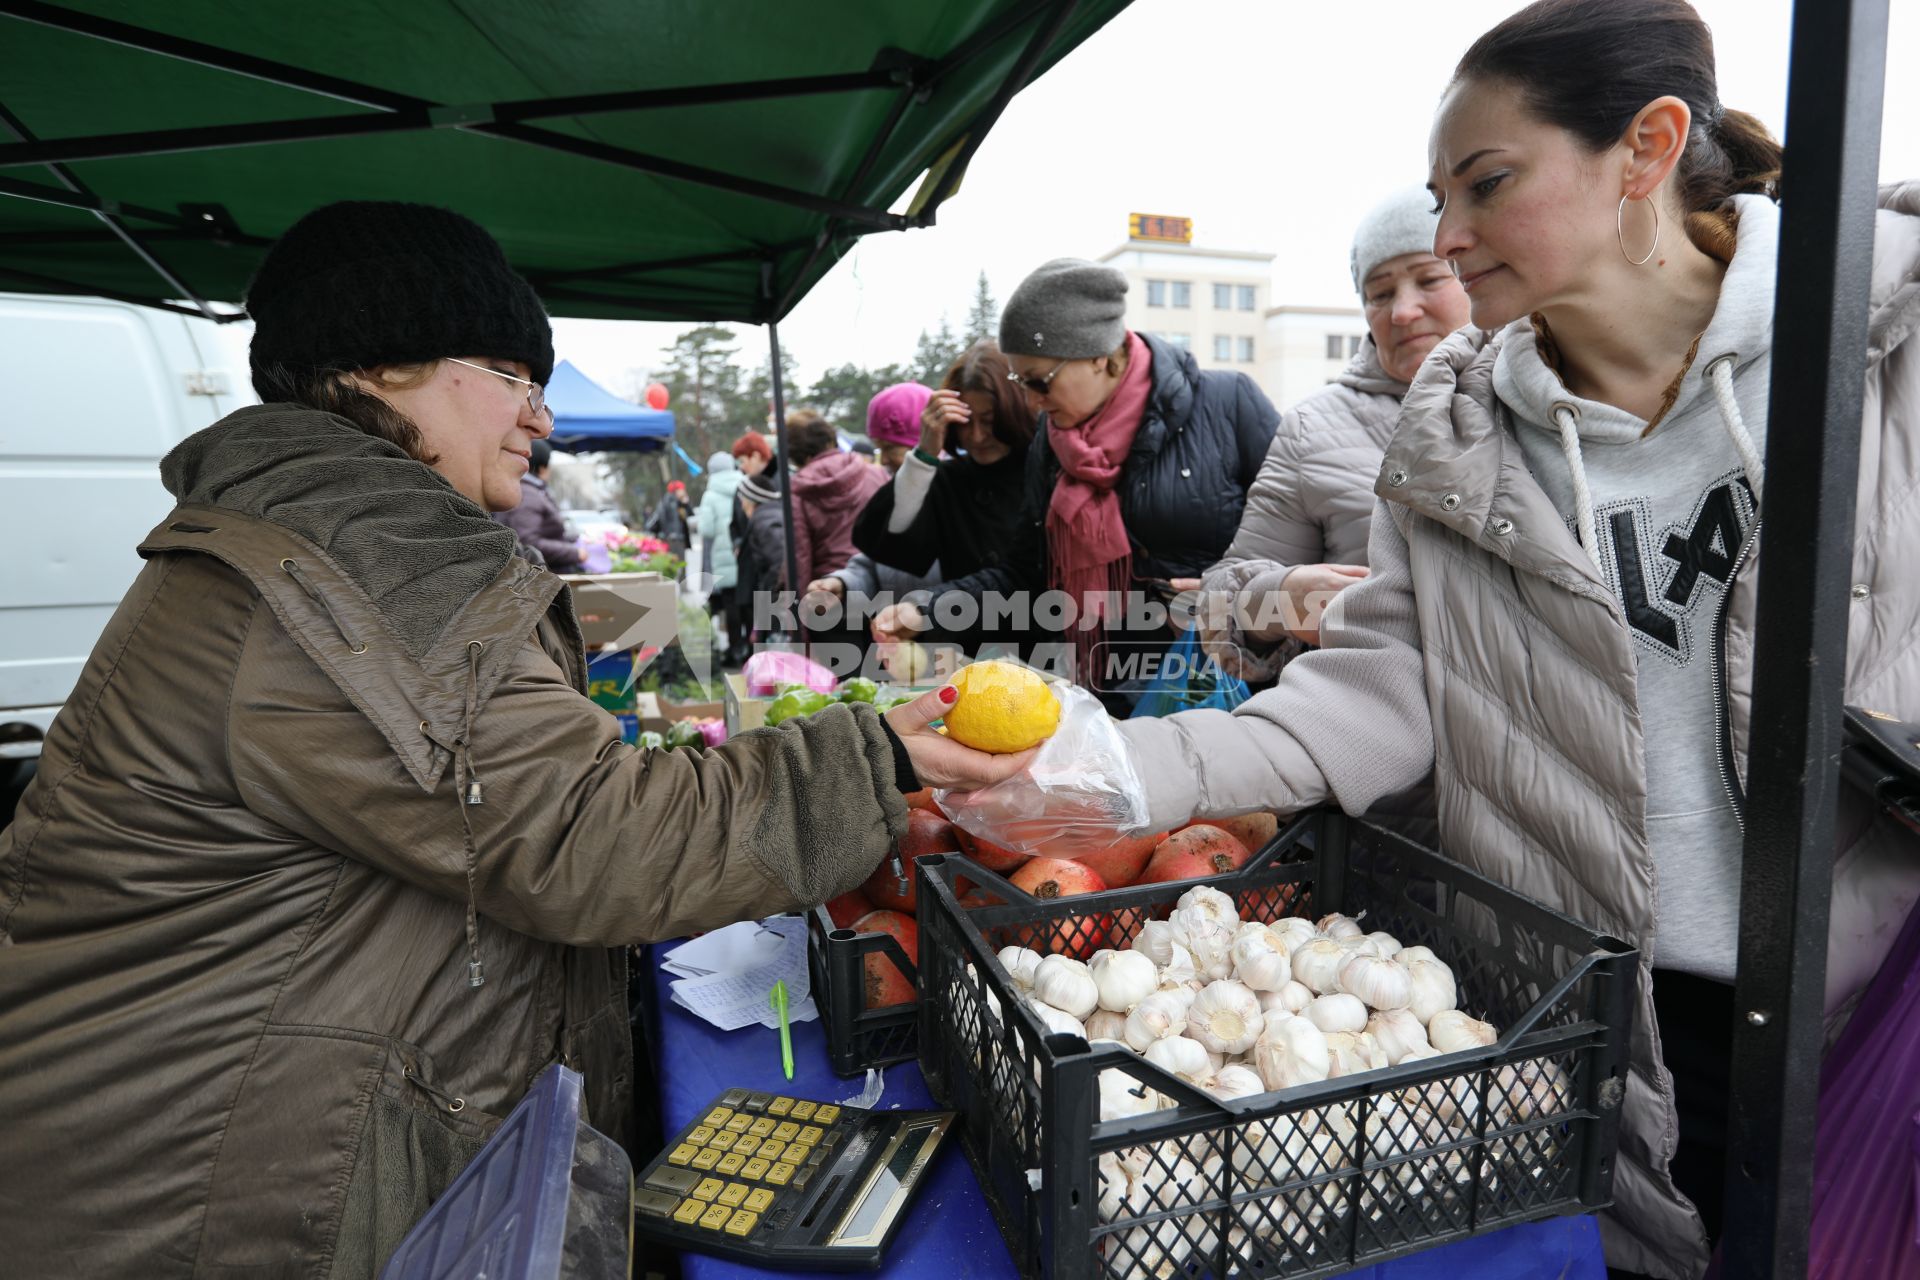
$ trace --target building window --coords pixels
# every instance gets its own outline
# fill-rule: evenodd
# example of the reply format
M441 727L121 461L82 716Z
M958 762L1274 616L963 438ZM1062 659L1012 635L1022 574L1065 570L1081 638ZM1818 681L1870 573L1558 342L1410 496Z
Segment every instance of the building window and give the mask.
M1237 339L1238 361L1242 363L1252 363L1255 357L1254 352L1254 339L1250 336L1242 336Z
M1184 350L1191 349L1191 335L1187 333L1164 332L1158 335L1162 340L1174 347Z
M1240 285L1238 289L1238 309L1250 312L1256 310L1256 287L1249 285Z
M1213 342L1213 357L1216 362L1227 363L1232 359L1232 338L1227 335L1215 335Z
M1191 307L1191 284L1187 282L1172 282L1172 304L1174 308L1186 309Z
M1326 359L1335 360L1344 358L1346 338L1342 335L1330 334L1326 336Z
M1363 335L1352 335L1348 337L1347 354L1350 358L1358 355L1364 340Z
M1233 286L1221 283L1216 283L1212 285L1213 307L1218 310L1227 310L1232 308L1232 302Z
M1147 283L1147 307L1166 307L1166 281L1149 279Z

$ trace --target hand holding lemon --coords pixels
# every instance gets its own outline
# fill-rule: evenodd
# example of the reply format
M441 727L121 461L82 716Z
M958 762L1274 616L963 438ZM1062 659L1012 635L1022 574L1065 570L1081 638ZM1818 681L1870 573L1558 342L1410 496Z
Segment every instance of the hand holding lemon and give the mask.
M949 685L886 712L890 726L904 740L922 785L961 790L976 790L1012 776L1027 766L1035 748L1058 728L1060 704L1038 675L1015 664L987 661L965 666ZM946 735L929 726L937 718L944 718Z

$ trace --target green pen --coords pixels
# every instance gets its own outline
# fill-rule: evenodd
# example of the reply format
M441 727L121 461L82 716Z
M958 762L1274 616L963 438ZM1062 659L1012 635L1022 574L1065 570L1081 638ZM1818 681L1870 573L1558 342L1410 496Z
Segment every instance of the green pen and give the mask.
M783 979L775 983L770 993L770 1005L778 1014L783 1068L785 1079L793 1080L794 1070L788 1013L789 1009L787 989Z

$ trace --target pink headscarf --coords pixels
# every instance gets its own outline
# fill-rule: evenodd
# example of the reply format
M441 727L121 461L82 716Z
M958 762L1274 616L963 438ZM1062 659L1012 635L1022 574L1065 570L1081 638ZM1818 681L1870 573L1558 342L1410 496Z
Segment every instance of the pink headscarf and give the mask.
M911 447L918 443L921 430L921 416L932 394L928 388L918 383L907 382L891 385L873 397L867 409L867 436L876 445L900 445Z

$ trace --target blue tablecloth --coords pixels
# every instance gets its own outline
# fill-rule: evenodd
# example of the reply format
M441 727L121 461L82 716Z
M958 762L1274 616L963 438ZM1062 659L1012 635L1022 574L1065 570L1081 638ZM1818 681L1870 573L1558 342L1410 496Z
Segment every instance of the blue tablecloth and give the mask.
M792 1026L795 1079L783 1078L777 1032L758 1027L723 1033L670 1001L668 987L673 978L659 969L656 959L676 944L660 944L648 958L657 997L658 1043L655 1050L663 1124L669 1136L693 1120L725 1088L742 1087L835 1102L853 1099L864 1083L835 1076L828 1065L822 1024L818 1020ZM958 1142L950 1140L916 1199L885 1264L875 1275L902 1280L1018 1280L1018 1274ZM1349 1273L1349 1280L1606 1280L1595 1219L1583 1216L1530 1223ZM915 1062L885 1068L885 1090L878 1108L922 1109L935 1107ZM739 1276L790 1275L690 1253L680 1257L685 1280L734 1280Z

